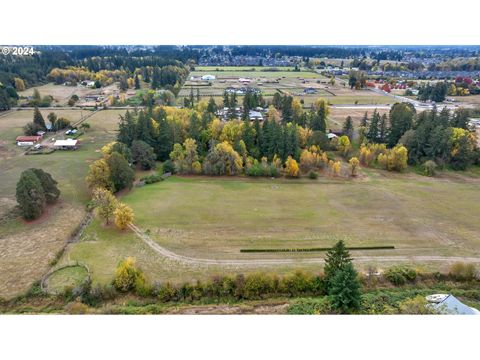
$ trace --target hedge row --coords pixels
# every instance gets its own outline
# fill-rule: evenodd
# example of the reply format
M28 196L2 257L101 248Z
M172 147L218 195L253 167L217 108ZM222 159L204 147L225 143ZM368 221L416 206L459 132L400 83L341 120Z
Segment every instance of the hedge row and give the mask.
M277 249L241 249L240 252L245 253L270 253L293 252L322 252L327 251L332 249L328 247L320 247L318 248L287 248L281 249L283 248ZM391 250L396 248L393 246L367 246L361 247L347 247L348 250Z

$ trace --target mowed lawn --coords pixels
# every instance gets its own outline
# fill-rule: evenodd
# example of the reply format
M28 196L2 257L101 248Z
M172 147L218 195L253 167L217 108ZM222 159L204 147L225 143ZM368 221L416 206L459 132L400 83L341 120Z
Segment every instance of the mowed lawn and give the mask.
M0 124L5 148L8 156L0 157L0 260L2 264L0 275L0 297L8 297L26 290L31 283L41 277L49 268L48 263L64 245L85 214L85 206L89 199L85 178L90 164L101 156L100 149L104 144L115 139L115 132L112 127L113 119L118 117L119 111L100 111L87 120L91 125L91 129L79 138L81 145L77 151L59 151L46 155L23 155L23 151L17 149L14 141L15 137L21 134L21 127L32 119L32 111L18 111L0 117ZM42 218L32 223L26 223L22 219L7 216L16 203L15 197L16 185L22 171L33 167L49 172L58 183L61 193L59 203L49 209ZM60 116L65 116L72 121L80 119L80 111L55 111Z
M381 171L369 170L365 178L353 181L337 181L323 178L313 182L307 179L300 180L191 177L172 177L163 182L136 188L120 199L135 210L135 223L161 245L178 254L205 259L298 259L293 264L273 265L249 265L241 266L184 264L158 255L131 232L121 232L112 226L106 227L97 219L87 229L81 241L71 245L62 262L79 261L85 263L92 271L94 281L111 282L118 261L133 255L150 280L181 282L207 278L215 274L259 271L290 272L297 270L319 271L322 265L303 263L302 259L323 257L324 253L268 253L252 254L240 253L241 248L286 248L330 246L342 238L349 246L376 245L394 245L396 250L368 251L354 251L353 256L372 256L372 262L357 264L361 269L371 264L384 268L396 262L385 263L380 256L395 256L406 257L419 255L430 256L480 256L480 225L477 215L480 209L479 181L474 178L470 180L432 179L412 174L391 175ZM445 269L449 264L425 261L421 263L411 260L417 266L425 266L432 269Z
M469 184L444 181L431 181L412 175L407 178L388 178L349 182L268 180L252 181L248 179L173 178L163 182L137 189L125 196L122 200L134 209L138 225L144 229L149 229L159 243L176 252L194 257L221 258L239 258L241 248L330 246L339 239L345 239L350 246L373 245L395 245L399 253L408 253L413 249L415 253L432 254L453 254L480 253L480 225L478 218L480 203L479 183Z

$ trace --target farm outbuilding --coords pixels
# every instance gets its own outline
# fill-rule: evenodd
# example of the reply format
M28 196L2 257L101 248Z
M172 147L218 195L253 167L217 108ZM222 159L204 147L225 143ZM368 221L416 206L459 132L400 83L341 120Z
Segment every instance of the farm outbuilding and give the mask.
M57 149L62 149L67 150L76 149L78 144L78 140L72 139L67 139L65 140L59 140L55 141L54 146Z
M17 145L20 146L30 146L35 144L42 139L42 136L41 135L38 135L34 136L18 136L16 139Z
M216 79L217 78L213 75L205 74L207 75L203 75L201 78L201 80L207 81L211 81Z
M249 112L249 119L252 120L263 120L263 116L260 112L251 110Z

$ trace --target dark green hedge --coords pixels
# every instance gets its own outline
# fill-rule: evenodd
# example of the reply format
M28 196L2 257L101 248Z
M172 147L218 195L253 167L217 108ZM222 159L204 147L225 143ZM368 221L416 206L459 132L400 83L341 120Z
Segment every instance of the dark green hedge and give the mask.
M324 247L317 248L306 248L274 249L241 249L240 252L245 253L269 253L292 252L322 252L330 250L332 248ZM366 246L362 247L347 247L348 250L390 250L396 248L393 246Z

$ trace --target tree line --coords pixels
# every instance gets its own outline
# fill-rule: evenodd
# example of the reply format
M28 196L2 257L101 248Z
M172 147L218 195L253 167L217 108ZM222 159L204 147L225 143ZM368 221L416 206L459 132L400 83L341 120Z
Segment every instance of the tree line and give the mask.
M422 164L429 160L440 166L448 165L457 170L464 170L469 166L480 161L480 154L475 133L469 130L469 117L473 115L469 109L460 108L452 112L444 107L440 112L435 108L430 111L424 111L417 113L413 105L406 103L398 103L393 105L388 115L381 115L375 110L370 119L367 114L362 118L359 130L360 142L368 142L376 144L384 144L391 148L401 144L408 149L408 160L411 165Z

